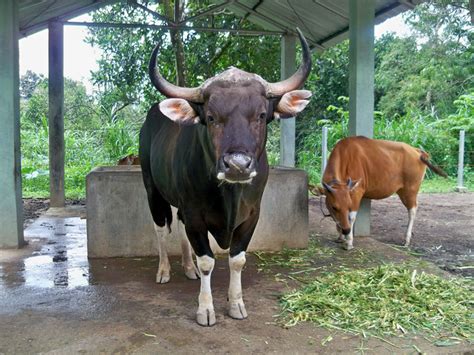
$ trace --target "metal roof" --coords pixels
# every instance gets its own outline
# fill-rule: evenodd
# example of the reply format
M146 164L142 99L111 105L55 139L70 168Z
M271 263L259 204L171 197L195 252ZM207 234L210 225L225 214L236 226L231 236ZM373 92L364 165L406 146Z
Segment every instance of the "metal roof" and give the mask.
M296 25L300 28L313 48L322 49L329 47L347 38L349 25L349 0L217 0L212 2L220 6L219 9L225 8L231 11L237 16L247 16L248 20L260 26L265 30L286 33L295 33ZM19 12L20 32L23 37L46 28L49 20L57 20L64 21L112 3L121 2L120 0L19 0ZM380 23L393 16L412 8L424 0L375 0L375 23ZM124 6L135 1L123 1Z

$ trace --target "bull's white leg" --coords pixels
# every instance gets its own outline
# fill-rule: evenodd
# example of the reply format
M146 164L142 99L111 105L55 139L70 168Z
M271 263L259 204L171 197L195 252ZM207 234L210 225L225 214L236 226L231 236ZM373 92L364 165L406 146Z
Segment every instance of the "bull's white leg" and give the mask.
M357 214L357 211L353 211L349 213L350 228L350 232L347 237L345 248L346 250L350 250L353 249L353 242L354 226Z
M416 217L417 207L414 207L408 210L409 220L407 229L406 233L405 246L409 246L411 239L412 235L412 231L415 218Z
M199 296L199 304L197 314L197 321L199 325L206 326L213 326L216 322L215 311L214 311L212 294L211 287L211 276L215 263L214 258L205 255L197 258L197 265L200 272L201 278L201 284Z
M243 300L242 295L241 276L241 272L246 262L245 251L241 251L238 255L229 258L230 280L228 293L229 311L228 309L229 315L233 318L238 319L242 319L247 318L247 314Z
M154 225L156 234L158 239L159 257L159 267L156 276L156 283L165 283L169 282L170 278L170 265L168 257L166 245L165 236L169 234L170 232L167 226L161 227L155 224Z
M178 223L178 231L181 236L182 261L182 264L185 274L188 279L197 279L199 276L199 272L193 261L192 253L192 249L188 239L186 235L183 231L182 224L180 220Z

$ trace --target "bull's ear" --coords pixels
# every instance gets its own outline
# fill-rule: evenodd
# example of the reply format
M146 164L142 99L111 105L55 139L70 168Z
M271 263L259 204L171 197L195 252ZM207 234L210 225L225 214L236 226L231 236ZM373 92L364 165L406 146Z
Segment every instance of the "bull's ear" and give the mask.
M284 94L281 98L276 109L274 113L275 118L285 119L284 118L294 117L306 107L312 94L309 90L295 90Z
M185 125L191 125L199 123L200 121L199 115L198 115L189 102L183 99L171 98L173 99L167 99L159 103L159 105L161 112L173 121L180 124Z

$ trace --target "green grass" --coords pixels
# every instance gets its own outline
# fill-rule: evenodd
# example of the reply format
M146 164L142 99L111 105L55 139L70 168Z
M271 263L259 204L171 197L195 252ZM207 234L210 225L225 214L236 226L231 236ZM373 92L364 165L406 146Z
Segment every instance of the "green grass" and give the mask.
M457 179L452 177L447 179L437 176L430 178L425 178L422 184L420 191L423 193L445 193L454 192L457 185ZM474 192L474 175L470 174L463 184L469 192Z
M408 333L422 333L432 337L436 341L443 341L453 339L474 341L474 285L472 280L460 279L447 279L417 271L408 264L387 264L362 270L344 270L314 278L314 280L300 289L289 292L282 296L280 301L282 309L280 319L286 327L290 327L302 322L311 322L326 328L345 331L355 334L380 336L395 335L402 336Z

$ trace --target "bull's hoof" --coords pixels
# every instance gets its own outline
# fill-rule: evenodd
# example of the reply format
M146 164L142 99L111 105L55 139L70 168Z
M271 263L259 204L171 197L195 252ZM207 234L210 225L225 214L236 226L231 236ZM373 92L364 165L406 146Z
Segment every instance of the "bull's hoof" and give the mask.
M199 278L200 278L200 274L196 266L194 264L190 267L185 267L183 266L185 274L185 275L188 279L195 280Z
M342 236L338 237L335 241L337 243L344 243L346 241L344 237Z
M229 310L228 312L229 316L235 319L240 319L240 320L244 319L248 317L246 309L244 304L243 301L238 301L233 303L229 303Z
M196 319L198 324L202 326L211 326L215 325L216 321L215 313L213 309L206 308L201 310L198 309L197 313L197 317Z
M344 247L345 250L350 250L354 248L353 245L345 244Z
M167 283L170 281L170 270L165 268L159 268L159 269L156 275L156 283L162 284Z

